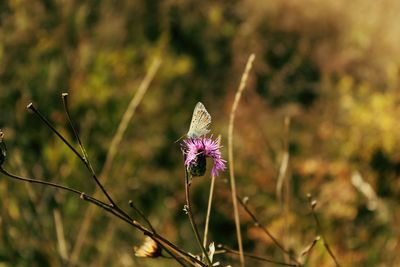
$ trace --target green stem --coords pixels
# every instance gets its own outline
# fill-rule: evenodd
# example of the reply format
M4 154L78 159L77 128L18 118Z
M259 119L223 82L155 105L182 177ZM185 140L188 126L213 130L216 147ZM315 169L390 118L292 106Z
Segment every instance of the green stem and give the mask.
M205 256L206 261L208 266L212 267L212 263L205 248L202 244L200 237L199 232L194 220L191 207L190 196L190 178L187 170L185 166L185 188L186 206L185 211L187 212L191 226L195 236L196 240L202 251L202 252Z

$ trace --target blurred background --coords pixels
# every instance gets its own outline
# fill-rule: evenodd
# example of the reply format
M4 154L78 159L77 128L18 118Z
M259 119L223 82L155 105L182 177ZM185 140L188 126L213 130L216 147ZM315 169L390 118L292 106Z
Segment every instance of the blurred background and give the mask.
M395 0L261 1L187 1L175 0L153 1L116 1L8 0L0 2L0 128L4 131L9 155L4 167L14 173L76 187L89 194L94 192L95 186L84 166L25 106L32 101L70 141L74 136L68 126L60 95L69 92L71 113L96 171L101 173L112 138L128 105L155 59L160 58L162 63L130 122L116 153L106 186L121 206L129 210L128 200L132 200L149 218L160 233L187 250L199 253L187 217L182 210L184 203L184 180L180 145L174 142L187 131L194 106L199 101L203 102L213 118L212 134L222 135L223 155L227 159L227 129L231 105L248 57L253 52L256 58L237 113L234 134L235 170L239 194L250 198L249 205L268 228L287 248L298 253L316 237L316 228L305 196L310 192L318 202L316 207L326 238L342 266L398 266L400 243L400 140L398 119L400 112L399 76L400 52L400 2ZM66 259L74 257L80 266L176 266L168 259L140 259L133 256L132 247L143 242L142 234L97 209L88 209L89 205L71 194L40 186L21 183L0 175L0 266L65 266ZM210 240L236 248L236 241L227 171L217 179L210 229ZM249 217L241 211L245 251L282 260L284 256L271 241L253 226ZM203 229L210 180L208 175L193 182L193 208L198 225ZM290 157L287 171L286 204L282 205L276 195L277 179L287 141ZM335 266L320 241L308 259L308 266ZM93 216L85 235L81 235L84 218L89 211ZM218 256L226 264L238 265L236 257ZM284 119L287 115L292 119L288 137L285 133ZM248 266L271 266L265 263L248 260Z

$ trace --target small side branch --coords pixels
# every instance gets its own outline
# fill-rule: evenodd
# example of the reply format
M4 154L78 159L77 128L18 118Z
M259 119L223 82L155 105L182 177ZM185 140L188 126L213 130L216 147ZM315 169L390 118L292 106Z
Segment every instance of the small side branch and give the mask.
M289 266L294 267L298 266L297 264L293 264L277 261L273 260L273 259L258 255L250 253L244 253L243 255L246 257L257 260L267 262L272 263L283 266ZM223 245L219 245L216 247L220 250L222 250L222 252L217 253L219 254L224 253L228 253L236 255L240 255L240 253L239 252L228 247Z
M6 161L5 144L3 140L4 134L0 129L0 152L1 157L0 168L0 173L12 179L28 183L38 184L55 188L69 192L79 196L79 198L95 205L101 208L108 213L127 223L143 233L145 235L149 236L162 246L169 254L173 253L172 258L178 259L177 262L184 266L186 265L181 261L183 260L191 266L199 267L207 267L204 263L187 252L186 252L155 232L153 228L150 230L135 220L128 218L114 206L91 196L87 195L83 192L79 190L55 183L46 181L29 178L13 174L3 168L3 163ZM149 221L147 222L151 225Z
M333 260L334 262L336 267L340 267L340 265L329 245L325 236L322 230L322 228L318 217L315 211L315 208L317 204L317 201L312 199L312 198L311 194L309 194L307 195L310 207L316 226L318 234L320 235L324 246Z
M287 251L281 243L274 237L264 225L262 225L258 219L242 199L238 196L236 196L237 199L240 204L251 218L253 221L254 225L263 231L273 242L280 250L288 256L289 256L291 260L295 262L297 264L294 266L299 266L301 265L299 261L288 251Z

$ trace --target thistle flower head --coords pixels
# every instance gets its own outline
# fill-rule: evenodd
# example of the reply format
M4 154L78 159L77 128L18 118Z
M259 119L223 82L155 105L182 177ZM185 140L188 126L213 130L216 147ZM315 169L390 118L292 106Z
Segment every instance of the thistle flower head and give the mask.
M202 136L203 137L185 139L183 142L182 147L185 157L185 165L193 177L194 176L203 176L205 172L206 168L206 157L212 158L214 164L211 171L213 176L217 176L222 171L226 169L226 162L221 156L220 147L218 139L214 140L210 137Z

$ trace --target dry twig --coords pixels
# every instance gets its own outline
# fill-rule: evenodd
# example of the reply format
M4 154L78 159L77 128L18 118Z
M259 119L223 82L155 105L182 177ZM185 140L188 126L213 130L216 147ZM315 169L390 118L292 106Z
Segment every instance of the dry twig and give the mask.
M228 158L230 173L230 182L234 212L237 239L238 243L240 258L241 267L245 267L245 261L243 253L243 247L241 234L240 227L240 220L237 203L236 196L236 185L234 169L233 150L233 135L234 121L236 112L242 93L245 88L246 84L255 56L254 54L251 54L248 59L246 66L241 79L239 87L236 93L235 97L230 114L230 117L228 129Z

